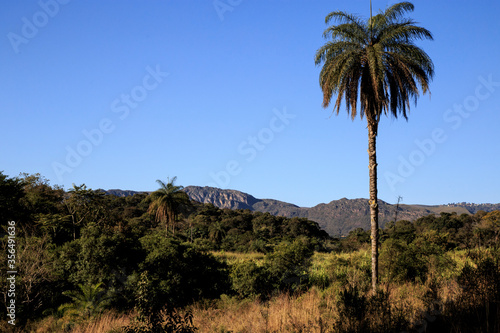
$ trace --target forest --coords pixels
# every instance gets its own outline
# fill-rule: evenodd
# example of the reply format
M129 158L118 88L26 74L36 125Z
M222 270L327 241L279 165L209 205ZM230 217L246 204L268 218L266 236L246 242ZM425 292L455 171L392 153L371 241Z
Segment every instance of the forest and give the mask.
M52 185L40 174L22 174L14 178L0 172L0 209L2 251L5 255L0 265L2 298L0 331L11 332L401 332L500 332L500 254L498 243L500 232L500 211L486 212L480 211L473 215L444 213L426 216L413 221L398 220L387 224L380 232L380 285L375 294L370 287L370 230L355 229L345 237L332 238L314 222L303 218L288 218L246 210L230 210L191 201L173 179L161 183L158 191L119 197L78 184L67 190ZM14 298L15 310L8 309ZM6 273L16 271L12 280Z

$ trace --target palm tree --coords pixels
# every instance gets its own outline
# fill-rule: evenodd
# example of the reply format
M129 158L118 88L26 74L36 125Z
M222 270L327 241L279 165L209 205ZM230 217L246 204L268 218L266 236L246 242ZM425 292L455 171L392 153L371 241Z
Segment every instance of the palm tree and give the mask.
M102 287L102 282L95 284L84 284L86 285L78 284L78 291L64 291L62 294L72 299L73 303L68 303L61 305L58 309L59 313L67 314L71 317L78 317L89 318L94 315L100 313L104 308L105 302L109 299L104 295L104 291Z
M432 39L432 35L427 29L417 26L415 21L404 17L405 13L413 11L414 5L408 2L395 4L366 21L357 16L338 10L327 15L325 20L326 24L333 20L339 24L329 26L324 32L323 37L330 40L315 53L315 65L323 64L320 74L320 84L323 94L323 107L327 108L330 104L332 97L336 95L333 111L338 115L343 99L347 112L354 120L358 113L357 108L359 99L360 108L359 113L361 119L366 116L368 132L368 153L369 157L371 233L372 261L372 287L375 292L378 281L378 220L376 140L379 122L382 114L396 118L401 115L407 120L411 99L416 104L421 89L424 95L429 91L429 83L434 73L434 66L429 56L421 49L414 44L415 40Z
M216 222L212 222L209 226L209 236L211 240L217 244L221 244L220 243L225 236L226 234L224 227L221 221L214 221Z
M174 185L177 177L173 177L172 180L168 179L167 184L160 180L156 180L160 187L159 189L151 194L152 201L147 212L155 212L155 217L157 222L161 221L166 223L167 232L170 223L172 226L172 231L175 236L175 222L179 213L184 206L188 206L190 202L188 195L183 190L183 186L178 186Z

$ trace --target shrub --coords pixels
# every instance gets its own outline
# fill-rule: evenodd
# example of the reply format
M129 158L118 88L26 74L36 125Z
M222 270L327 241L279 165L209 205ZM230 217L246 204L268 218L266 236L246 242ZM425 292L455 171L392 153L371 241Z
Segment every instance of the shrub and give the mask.
M292 243L287 242L283 242L278 245L272 253L266 255L265 260L266 265L276 289L293 291L304 287L308 282L308 272L311 265L311 260L313 253L313 249L310 243L304 238L295 239Z
M379 289L375 294L368 296L364 294L356 287L342 289L338 296L337 306L339 314L334 324L334 328L335 332L365 332L370 333L381 332L402 332L409 326L401 310L392 307L389 298L389 292L384 291Z
M424 280L427 272L427 261L420 255L415 247L408 245L405 241L397 239L388 239L382 246L380 257L381 265L385 270L387 276L390 281L403 282L407 281Z
M188 244L183 244L172 238L166 238L160 231L141 238L140 241L146 254L144 261L139 266L139 270L128 281L129 288L135 291L140 283L146 283L146 289L151 291L148 300L157 311L166 304L173 306L181 306L202 298L215 298L229 290L229 277L227 264L221 262L211 255L200 251ZM139 297L136 292L135 298Z
M433 278L442 273L448 266L452 265L451 261L444 251L444 245L435 240L440 237L433 229L431 231L424 233L409 244L405 241L401 239L389 239L384 242L382 246L380 259L381 265L385 270L386 275L390 281L400 282L415 281L425 282L429 275Z
M500 331L500 268L495 260L487 257L479 259L476 267L466 264L463 268L457 280L461 288L461 292L456 300L447 306L447 310L445 316L450 325L457 327L464 331L491 332L496 332Z
M269 283L269 273L265 266L258 266L254 261L243 261L245 262L236 263L232 265L230 276L232 283L232 288L241 298L252 297L260 297L264 296L270 292Z

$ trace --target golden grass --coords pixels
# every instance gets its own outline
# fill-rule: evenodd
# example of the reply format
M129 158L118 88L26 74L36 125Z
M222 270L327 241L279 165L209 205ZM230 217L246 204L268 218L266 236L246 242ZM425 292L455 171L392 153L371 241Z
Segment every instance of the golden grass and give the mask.
M116 331L120 328L125 326L129 324L131 316L130 314L116 314L112 312L105 314L96 319L78 326L73 329L70 333L89 333L93 332L98 333L107 333L114 330Z
M129 324L133 314L119 314L113 311L103 313L103 314L88 321L70 324L70 323L66 321L64 317L59 319L51 316L36 324L36 329L29 330L30 332L39 333L56 333L60 332L77 333L103 333L118 332L120 328Z
M229 331L234 332L249 333L253 332L257 333L262 332L320 332L323 299L321 293L314 288L299 297L285 294L281 294L275 297L268 302L263 303L256 300L251 301L247 300L240 301L228 298L222 301L218 307L205 309L196 305L192 307L194 321L194 325L198 328L200 333L209 332L225 332Z
M215 306L208 308L198 305L191 306L193 314L193 322L200 333L212 333L235 332L248 333L252 332L259 333L274 332L278 333L293 332L316 333L333 332L335 326L345 318L340 318L337 302L339 289L336 285L325 290L321 290L314 287L301 295L279 294L267 302L260 302L256 300L243 300L239 301L233 298L225 297ZM389 302L394 312L402 313L406 321L413 323L417 323L425 316L427 308L424 299L427 289L424 285L412 284L394 285L389 287ZM373 318L374 323L380 318Z
M274 332L278 333L293 332L316 333L333 332L335 326L342 320L337 305L340 287L335 284L324 290L314 287L300 295L279 294L266 302L246 299L241 300L223 295L220 299L209 307L203 302L195 304L189 307L193 315L193 323L200 333L223 333L227 332L256 333ZM403 313L405 320L415 324L420 323L428 312L429 304L426 303L426 294L429 290L428 286L416 283L406 283L399 285L384 285L380 287L389 292L389 303L393 311ZM89 322L80 323L67 332L76 333L84 333L88 332L103 333L118 332L119 328L129 324L134 314L117 314L113 312L109 312ZM442 305L455 298L459 290L455 282L451 282L446 285L440 286L438 293L438 299ZM62 332L63 327L60 321L50 317L37 325L38 329L31 332L42 333ZM378 317L372 320L377 321Z
M427 309L424 299L425 299L425 295L428 290L426 286L420 284L408 283L387 287L390 291L390 302L393 308L401 309L405 314L406 319L408 322L415 323L421 319Z
M210 253L216 257L216 258L224 260L229 264L233 264L238 262L249 261L254 261L258 263L262 261L263 260L265 255L262 253L255 252L245 253L234 252L218 251L213 251Z
M341 290L347 287L356 287L366 291L369 296L370 277L367 273L371 267L370 254L368 250L365 249L348 253L314 253L310 272L310 277L315 284L321 288L314 287L300 296L283 294L276 296L267 302L260 302L256 300L239 300L225 296L213 307L207 308L201 304L192 306L194 325L199 328L199 332L313 332L329 332L341 320L337 306L338 296ZM407 322L418 323L425 315L429 305L426 297L431 287L417 283L396 284L392 283L382 286L389 294L389 302L394 313L401 313ZM263 254L249 254L218 252L213 252L216 256L226 259L229 264L249 260L262 260ZM454 285L450 284L439 290L439 297L445 302L455 298L457 290ZM468 259L465 253L458 253L454 258L457 263L454 269L447 274L455 275Z
M333 332L333 327L341 320L337 304L339 287L335 285L323 290L313 287L304 293L299 295L280 294L265 302L247 299L241 300L223 295L219 301L208 308L204 302L195 304L188 308L193 312L193 323L200 333L210 333L239 332L243 333L288 332L320 333L325 332ZM403 285L384 287L390 291L390 303L392 307L397 308L404 312L407 320L413 322L419 321L425 314L426 306L423 300L427 289L422 285L408 283ZM134 314L119 314L112 312L107 312L98 318L75 325L72 329L67 331L73 333L85 333L89 332L102 333L118 332L120 328L129 324ZM64 329L61 320L57 320L53 317L49 317L42 322L38 323L36 333L45 333L60 332Z

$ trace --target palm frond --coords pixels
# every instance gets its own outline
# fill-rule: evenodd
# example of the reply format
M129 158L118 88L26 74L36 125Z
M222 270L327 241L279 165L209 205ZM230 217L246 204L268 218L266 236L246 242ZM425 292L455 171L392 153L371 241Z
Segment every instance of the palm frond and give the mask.
M390 21L394 21L399 19L403 17L407 12L411 12L414 10L414 6L412 3L408 2L400 2L402 3L397 3L393 5L386 9L386 11L382 14Z
M433 36L429 30L419 26L411 19L405 18L405 14L414 10L414 6L409 2L401 2L390 7L365 22L357 16L339 11L328 14L324 21L328 23L334 21L338 24L328 27L322 35L330 40L317 50L315 57L315 65L322 65L319 82L323 93L323 107L328 107L334 96L336 96L332 111L338 114L342 103L353 119L359 114L362 119L366 115L369 121L379 122L381 114L397 117L401 114L406 120L410 107L410 101L416 102L420 92L424 94L429 92L429 83L434 74L434 67L429 56L413 43L418 40L432 40ZM361 110L357 111L358 101Z

